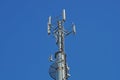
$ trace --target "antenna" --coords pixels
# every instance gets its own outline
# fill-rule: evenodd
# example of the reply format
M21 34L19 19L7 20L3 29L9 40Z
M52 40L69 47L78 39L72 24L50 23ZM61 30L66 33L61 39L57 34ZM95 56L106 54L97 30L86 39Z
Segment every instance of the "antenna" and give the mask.
M49 24L51 25L51 16L49 16L48 23Z
M77 33L76 32L76 28L74 23L72 26L73 30L73 34Z
M65 8L64 10L63 8L62 18L63 16L63 20L65 23L66 17Z
M52 54L49 58L49 59L52 63L49 69L49 73L51 77L55 80L66 80L70 77L69 70L70 69L67 64L65 51L64 50L64 44L65 46L64 42L64 38L70 34L73 33L75 34L76 33L75 24L72 24L72 31L65 30L64 27L64 23L66 20L66 16L65 9L63 9L62 14L62 16L58 16L56 21L56 18L55 21L56 23L54 24L51 22L52 20L51 16L49 17L48 22L48 33L49 35L52 31L54 38L55 36L57 47L58 45L58 50L59 51L55 52L54 59L53 61Z
M50 35L51 25L51 16L49 16L48 21L48 35Z
M51 62L53 62L54 61L52 55L50 55L49 60Z

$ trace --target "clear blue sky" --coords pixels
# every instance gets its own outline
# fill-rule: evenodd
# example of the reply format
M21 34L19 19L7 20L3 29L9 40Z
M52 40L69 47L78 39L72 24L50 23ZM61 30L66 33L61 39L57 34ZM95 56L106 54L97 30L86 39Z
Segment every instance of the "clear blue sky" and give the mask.
M65 27L70 29L69 25L72 21L76 24L77 32L76 36L71 35L66 38L65 46L66 50L67 58L68 63L71 69L70 72L72 76L68 80L120 80L120 0L0 0L0 80L54 80L48 75L48 70L51 63L48 62L48 58L50 54L54 54L57 50L57 46L55 44L55 39L51 36L47 36L47 21L49 15L54 16L59 15L64 7L66 9L67 17L67 22Z

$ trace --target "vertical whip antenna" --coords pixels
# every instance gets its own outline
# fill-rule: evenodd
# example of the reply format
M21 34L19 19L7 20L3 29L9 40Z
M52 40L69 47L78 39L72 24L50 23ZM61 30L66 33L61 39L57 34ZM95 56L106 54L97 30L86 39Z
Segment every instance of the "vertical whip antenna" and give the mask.
M72 29L71 31L65 30L63 25L66 20L66 14L65 9L63 9L62 14L63 15L59 17L59 20L58 17L57 18L58 20L56 21L54 21L58 24L56 25L52 23L52 19L51 16L49 16L48 21L48 34L49 36L51 32L52 33L56 40L56 43L58 47L58 51L56 53L55 51L54 59L54 61L51 55L49 58L49 59L52 63L52 64L49 69L49 73L51 77L55 80L66 80L68 79L70 75L69 72L69 68L67 64L66 57L66 55L64 51L64 38L70 34L72 33L74 34L76 33L75 24L72 24ZM56 26L53 26L54 25Z

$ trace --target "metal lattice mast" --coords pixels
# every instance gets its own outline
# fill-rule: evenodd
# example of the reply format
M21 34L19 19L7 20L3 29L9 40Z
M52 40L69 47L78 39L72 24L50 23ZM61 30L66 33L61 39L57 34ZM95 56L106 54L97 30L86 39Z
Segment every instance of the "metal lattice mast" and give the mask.
M62 17L57 18L57 22L56 20L57 25L53 26L55 24L52 24L52 20L51 16L49 17L48 24L48 34L49 36L51 32L54 36L56 40L56 43L58 47L58 50L55 54L54 60L53 60L51 55L49 59L52 63L53 62L51 66L50 65L49 73L51 77L55 80L67 80L70 75L68 72L69 72L69 68L66 61L66 55L64 51L64 37L68 35L73 32L75 35L76 29L75 31L75 26L73 23L72 26L73 30L71 31L70 32L65 30L63 25L66 20L65 8L64 10L63 8L62 19L60 18Z

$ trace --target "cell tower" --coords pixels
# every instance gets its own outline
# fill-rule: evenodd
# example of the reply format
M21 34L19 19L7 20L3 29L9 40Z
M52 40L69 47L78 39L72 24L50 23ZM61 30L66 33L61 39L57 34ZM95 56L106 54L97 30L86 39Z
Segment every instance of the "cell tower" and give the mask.
M56 53L55 51L54 59L52 58L52 54L49 58L49 59L52 63L52 64L49 69L49 73L51 77L55 80L67 80L70 76L69 72L69 68L66 61L66 55L64 51L64 40L65 36L67 36L72 33L74 34L76 33L75 26L76 25L72 24L72 31L69 31L65 30L63 24L64 24L66 20L66 16L65 9L63 9L62 15L61 15L55 18L58 20L55 20L55 24L53 24L51 16L49 16L48 23L48 35L50 35L52 33L56 40L56 43L58 47L58 51Z

